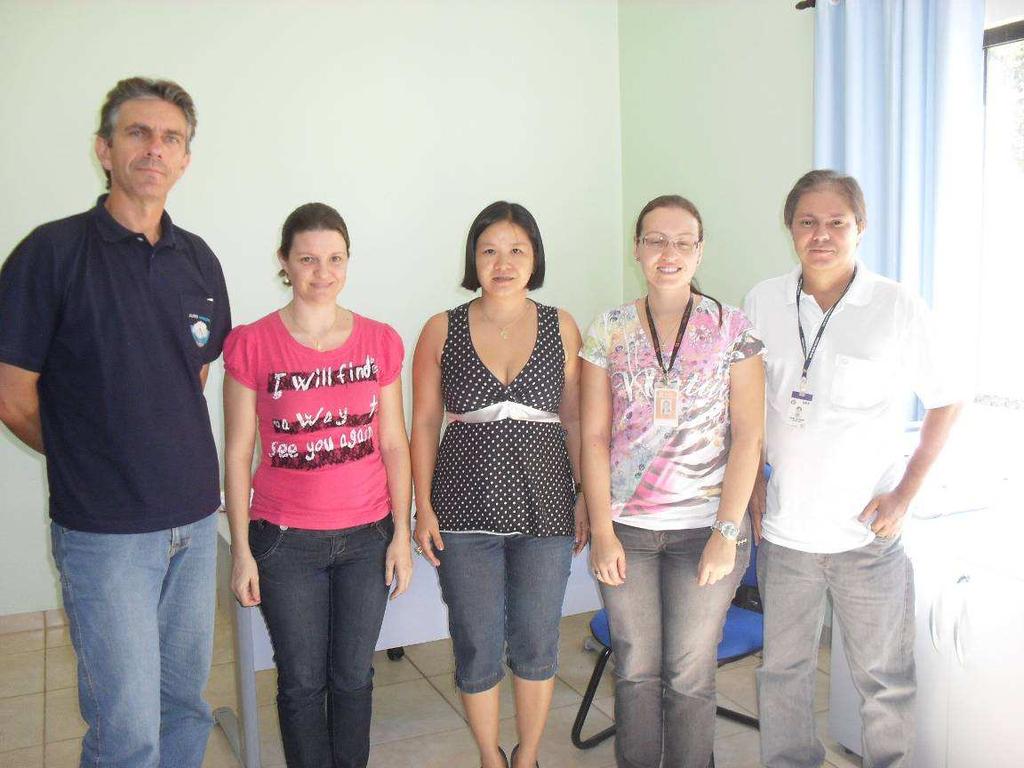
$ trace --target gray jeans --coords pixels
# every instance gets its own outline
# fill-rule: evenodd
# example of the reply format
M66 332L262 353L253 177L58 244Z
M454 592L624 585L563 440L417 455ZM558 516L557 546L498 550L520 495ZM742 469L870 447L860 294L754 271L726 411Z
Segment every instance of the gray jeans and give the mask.
M763 541L759 548L757 568L765 618L764 661L757 674L761 731L762 762L769 768L818 768L825 758L825 749L816 736L813 706L816 664L827 591L831 594L835 620L833 630L841 630L853 681L862 698L863 768L893 768L910 766L914 732L915 669L913 656L914 634L914 591L912 566L899 540L877 539L864 547L836 554L805 553Z
M615 523L614 528L626 553L627 577L624 585L600 587L610 623L615 675L616 756L619 768L708 768L712 755L715 725L717 650L726 613L749 560L749 543L738 546L734 571L713 586L697 586L698 563L712 529L652 531ZM740 536L749 540L749 522L745 521Z

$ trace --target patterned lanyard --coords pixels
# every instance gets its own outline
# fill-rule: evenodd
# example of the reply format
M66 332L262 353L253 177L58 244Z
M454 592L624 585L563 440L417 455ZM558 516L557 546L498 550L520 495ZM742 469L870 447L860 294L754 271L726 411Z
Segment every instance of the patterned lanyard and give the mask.
M665 366L662 354L662 347L650 308L648 298L645 296L645 310L652 334L657 362L667 380L668 373L672 368L677 357L692 310L694 301L691 295L679 325L674 344L669 364Z
M849 290L857 274L857 266L855 266L851 278L836 301L825 314L809 351L807 347L805 336L800 319L800 299L803 283L803 277L802 272L798 280L796 294L797 318L799 337L804 358L801 377L802 392L805 390L808 371L826 327L833 313Z

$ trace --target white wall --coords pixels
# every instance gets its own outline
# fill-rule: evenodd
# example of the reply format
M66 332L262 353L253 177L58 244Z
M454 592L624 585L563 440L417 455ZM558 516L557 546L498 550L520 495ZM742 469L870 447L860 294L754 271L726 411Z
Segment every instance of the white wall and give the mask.
M548 256L548 279L537 299L567 307L584 326L598 311L619 301L622 281L617 5L609 0L568 2L214 2L0 2L0 94L0 183L0 254L6 254L36 224L86 209L102 190L102 176L90 152L102 97L118 78L136 74L175 78L190 91L198 104L199 124L192 165L170 198L168 208L177 223L206 237L225 267L235 322L249 322L287 301L276 280L273 254L283 217L299 203L321 199L338 207L351 227L353 259L343 304L395 325L410 351L426 316L471 298L457 286L466 229L479 209L498 198L524 202L539 220ZM7 434L0 436L0 494L4 535L0 537L0 615L56 607L60 600L48 546L43 463ZM215 370L207 391L220 439L220 371Z

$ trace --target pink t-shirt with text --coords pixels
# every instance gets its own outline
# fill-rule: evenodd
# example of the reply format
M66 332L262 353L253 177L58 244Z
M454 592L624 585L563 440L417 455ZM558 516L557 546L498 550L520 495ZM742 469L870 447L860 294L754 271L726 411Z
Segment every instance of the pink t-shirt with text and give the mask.
M400 337L392 327L353 313L353 330L344 345L322 353L301 345L291 336L276 311L251 324L234 328L224 345L225 370L241 384L256 391L261 456L254 478L250 517L285 526L319 530L347 528L380 520L391 512L386 472L379 450L378 430L381 390L400 375L405 351Z

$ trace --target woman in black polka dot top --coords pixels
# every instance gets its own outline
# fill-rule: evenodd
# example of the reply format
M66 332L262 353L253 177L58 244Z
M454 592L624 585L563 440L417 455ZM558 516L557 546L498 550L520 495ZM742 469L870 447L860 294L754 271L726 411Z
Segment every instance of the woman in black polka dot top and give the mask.
M438 568L456 660L456 679L484 768L533 768L550 703L557 666L558 625L573 552L579 553L588 538L587 517L577 480L579 451L578 374L579 330L567 312L531 301L526 294L544 282L544 250L536 221L523 206L498 201L477 215L467 238L464 288L481 290L480 298L431 318L424 327L414 356L413 469L416 492L416 550ZM513 749L510 764L498 742L499 696L503 654L513 674L520 743Z

